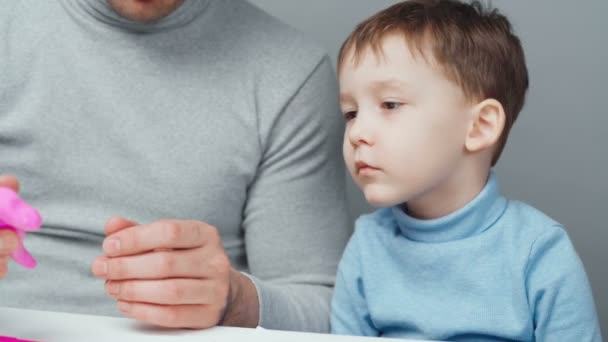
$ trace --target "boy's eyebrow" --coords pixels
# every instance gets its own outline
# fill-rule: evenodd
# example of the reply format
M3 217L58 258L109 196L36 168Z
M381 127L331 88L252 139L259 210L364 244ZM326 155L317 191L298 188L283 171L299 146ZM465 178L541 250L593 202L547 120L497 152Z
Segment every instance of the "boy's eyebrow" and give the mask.
M396 88L405 89L409 88L409 85L403 81L398 79L389 79L385 80L373 81L370 86L371 88L375 90L387 88Z
M389 79L372 81L371 81L368 87L374 91L378 91L384 89L407 89L411 87L408 84L402 80L394 78ZM339 99L340 103L353 102L354 100L353 96L349 93L345 92L340 92Z

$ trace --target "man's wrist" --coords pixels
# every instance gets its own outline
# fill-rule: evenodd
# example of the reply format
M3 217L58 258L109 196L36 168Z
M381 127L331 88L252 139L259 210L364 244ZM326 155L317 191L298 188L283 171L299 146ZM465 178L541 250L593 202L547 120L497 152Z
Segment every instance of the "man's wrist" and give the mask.
M257 326L259 321L259 304L257 291L255 286L250 279L232 268L230 274L230 279L228 301L222 318L218 325L226 326L245 327L253 328Z

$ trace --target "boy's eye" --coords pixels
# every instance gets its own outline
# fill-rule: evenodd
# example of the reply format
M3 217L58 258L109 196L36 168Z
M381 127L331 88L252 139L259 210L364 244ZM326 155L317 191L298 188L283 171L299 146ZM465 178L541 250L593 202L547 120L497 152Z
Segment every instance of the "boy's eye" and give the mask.
M399 108L402 104L397 102L383 102L382 104L382 108L390 110Z
M346 121L349 121L355 118L357 114L357 112L355 111L350 111L343 114L343 115Z

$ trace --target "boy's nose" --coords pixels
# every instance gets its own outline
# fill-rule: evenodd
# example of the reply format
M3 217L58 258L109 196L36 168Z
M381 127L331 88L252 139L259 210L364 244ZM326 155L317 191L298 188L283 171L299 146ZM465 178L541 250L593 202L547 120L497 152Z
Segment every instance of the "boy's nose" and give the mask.
M373 137L371 123L367 122L368 121L364 116L359 114L353 121L350 126L348 132L348 137L350 142L352 146L367 145L373 145Z

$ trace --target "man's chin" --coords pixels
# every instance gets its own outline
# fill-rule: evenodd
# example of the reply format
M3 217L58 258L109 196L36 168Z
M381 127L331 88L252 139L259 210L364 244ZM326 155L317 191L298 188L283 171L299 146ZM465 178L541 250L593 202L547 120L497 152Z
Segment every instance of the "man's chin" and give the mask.
M107 0L111 8L119 15L129 20L145 23L149 23L157 21L171 14L182 4L183 0Z

